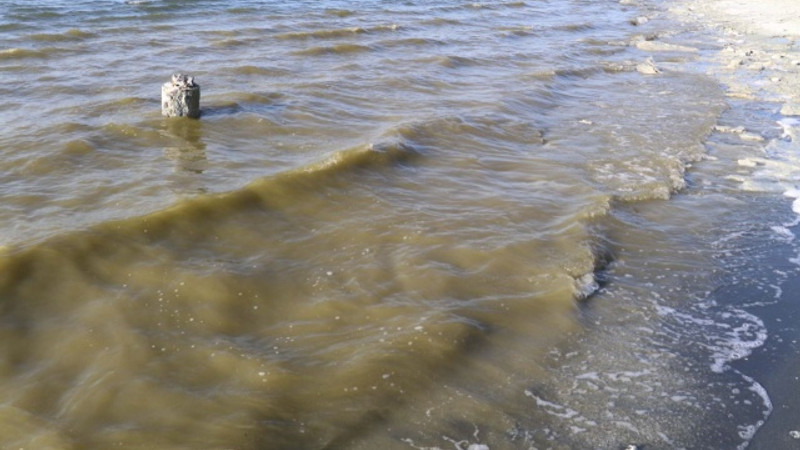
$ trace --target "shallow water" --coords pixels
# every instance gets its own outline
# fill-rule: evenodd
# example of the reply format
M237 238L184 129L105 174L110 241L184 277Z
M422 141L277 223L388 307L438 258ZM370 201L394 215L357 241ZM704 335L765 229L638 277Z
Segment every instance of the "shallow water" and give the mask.
M772 409L769 396L752 377L729 366L765 341L765 325L743 305L721 299L720 291L737 283L759 258L740 254L777 238L771 226L786 220L779 196L741 189L753 171L736 163L763 150L761 145L712 131L724 120L758 125L767 137L776 130L764 113L726 103L721 86L701 71L703 53L715 50L713 38L696 30L679 33L658 4L623 5L615 1L561 0L471 3L458 2L60 1L0 4L0 117L5 125L0 132L0 246L0 446L20 448L461 448L480 443L493 448L615 448L633 443L659 448L745 445ZM200 121L160 117L159 87L175 70L193 74L203 89ZM793 269L748 277L767 291ZM641 69L655 55L660 74ZM642 13L655 18L640 27L631 22Z

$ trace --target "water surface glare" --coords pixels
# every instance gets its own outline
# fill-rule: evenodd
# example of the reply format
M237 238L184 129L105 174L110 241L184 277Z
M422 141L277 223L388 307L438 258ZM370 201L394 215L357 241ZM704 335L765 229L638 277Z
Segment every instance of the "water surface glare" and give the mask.
M370 1L6 0L0 6L0 269L0 448L338 449L417 448L620 448L631 443L660 448L745 445L772 409L768 395L753 378L728 364L764 342L764 323L745 308L719 298L720 288L740 281L728 267L757 260L736 256L766 234L765 214L778 223L777 200L743 192L727 176L741 153L761 150L711 134L727 106L721 87L692 64L713 48L711 37L677 29L658 1L631 5L614 0L438 1ZM192 74L203 88L201 120L161 118L160 85L176 71ZM642 13L656 18L636 27Z

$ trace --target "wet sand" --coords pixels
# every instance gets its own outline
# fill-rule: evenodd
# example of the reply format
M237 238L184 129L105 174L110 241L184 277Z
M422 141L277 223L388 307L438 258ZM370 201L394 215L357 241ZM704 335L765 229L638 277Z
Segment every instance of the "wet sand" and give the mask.
M767 343L748 357L733 364L736 369L753 374L770 395L774 409L767 421L757 432L747 448L752 450L800 448L800 396L797 395L800 390L800 328L800 304L798 296L800 289L800 278L796 276L788 278L782 287L783 295L779 301L756 310L770 331ZM776 268L787 266L786 252L777 248L772 262ZM753 293L745 288L739 291L743 298L751 298Z
M795 0L774 0L755 2L744 0L691 0L678 3L672 10L680 16L703 26L708 26L721 31L721 51L716 55L718 66L711 69L727 88L728 98L735 99L765 101L774 104L775 117L784 119L800 115L800 3ZM766 261L771 270L789 272L779 291L776 301L767 301L756 312L764 321L769 333L767 342L748 357L733 363L734 368L750 374L766 389L773 403L773 412L751 441L748 449L800 448L800 361L800 281L795 263L797 256L789 246L775 245ZM745 303L765 294L742 284L727 294L738 297ZM790 229L796 236L800 231L800 227L795 226Z
M765 251L758 263L757 274L781 274L781 280L771 293L752 281L759 275L744 277L726 288L720 295L740 304L750 304L750 311L760 317L769 333L764 345L756 349L749 355L732 363L732 368L740 373L748 374L766 390L772 403L772 411L764 424L760 427L747 447L751 450L783 449L800 448L800 398L797 394L800 390L800 316L800 271L797 265L797 251L795 245L773 245L770 250ZM800 231L800 226L795 226L790 229L796 236Z

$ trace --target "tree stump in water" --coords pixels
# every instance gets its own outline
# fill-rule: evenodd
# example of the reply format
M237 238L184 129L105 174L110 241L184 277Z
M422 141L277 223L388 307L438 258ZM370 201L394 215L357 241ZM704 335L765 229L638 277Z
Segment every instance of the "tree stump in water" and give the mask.
M182 117L199 118L200 114L200 86L194 82L193 77L181 74L173 74L170 82L162 84L162 115L169 117Z

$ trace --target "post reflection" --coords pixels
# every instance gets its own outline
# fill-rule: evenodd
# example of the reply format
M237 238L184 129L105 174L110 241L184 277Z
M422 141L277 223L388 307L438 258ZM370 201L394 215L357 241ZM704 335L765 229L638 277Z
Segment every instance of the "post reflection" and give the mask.
M202 175L209 167L206 151L206 145L203 140L203 125L201 121L182 118L172 118L164 121L164 127L165 133L175 145L165 146L164 151L165 157L173 162L171 181L172 188L176 193L187 194L207 192Z

